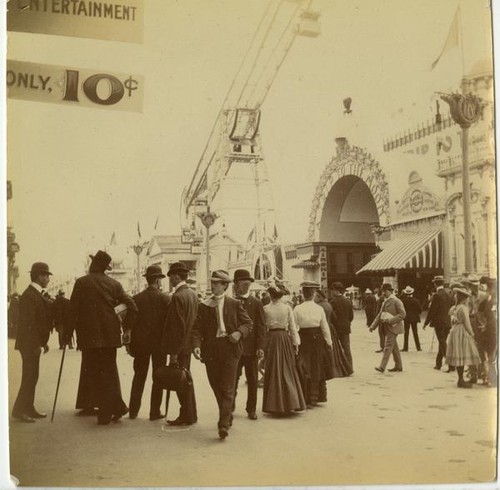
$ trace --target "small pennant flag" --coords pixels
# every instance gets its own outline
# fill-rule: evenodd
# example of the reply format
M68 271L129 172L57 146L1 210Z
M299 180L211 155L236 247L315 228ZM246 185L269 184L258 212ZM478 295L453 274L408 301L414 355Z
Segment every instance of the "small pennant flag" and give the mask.
M441 52L436 60L431 64L431 70L434 69L444 54L446 53L455 47L459 46L460 40L460 8L458 7L451 24L449 30L446 40Z
M141 237L142 237L140 227L139 221L137 224L137 228L138 236Z
M154 230L158 229L157 228L159 217L157 216L154 227Z

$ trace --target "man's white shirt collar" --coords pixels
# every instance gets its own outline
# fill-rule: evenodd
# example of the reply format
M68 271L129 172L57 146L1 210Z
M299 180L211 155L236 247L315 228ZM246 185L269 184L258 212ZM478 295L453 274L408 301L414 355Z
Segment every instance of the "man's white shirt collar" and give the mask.
M182 281L176 285L173 289L173 293L175 293L178 289L184 285L188 284L185 282L187 281Z
M31 281L31 286L33 287L42 294L44 290L38 283L32 282Z

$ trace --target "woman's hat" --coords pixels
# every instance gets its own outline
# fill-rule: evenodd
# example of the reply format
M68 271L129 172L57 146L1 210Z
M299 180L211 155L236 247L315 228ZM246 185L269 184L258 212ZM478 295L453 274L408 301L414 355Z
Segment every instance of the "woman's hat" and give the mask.
M227 284L231 283L231 279L227 272L223 270L215 270L217 271L213 271L210 280L212 282L220 282L227 283Z
M373 293L371 289L368 288L365 290L365 294L371 294Z
M88 255L91 259L93 264L99 265L104 267L107 270L112 270L111 264L112 260L111 256L105 252L101 250L98 250L95 255Z
M465 296L471 296L471 294L467 289L460 287L457 287L453 288L453 290L454 292L459 293Z
M143 277L158 277L163 278L167 277L163 274L161 267L157 265L152 265L147 267L146 271Z
M414 289L412 287L408 286L407 285L403 291L401 291L405 294L409 295L414 293Z

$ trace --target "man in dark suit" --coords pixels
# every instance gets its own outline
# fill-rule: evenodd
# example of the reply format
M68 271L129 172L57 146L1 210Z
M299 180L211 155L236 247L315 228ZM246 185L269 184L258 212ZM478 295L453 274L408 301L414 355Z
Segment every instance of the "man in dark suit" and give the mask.
M47 344L53 324L53 320L50 301L44 296L45 290L50 280L51 273L47 264L40 262L32 264L30 273L31 283L21 296L19 304L19 318L15 349L19 350L22 358L22 377L21 384L12 412L12 417L22 422L31 423L37 418L45 418L47 414L38 412L34 405L35 392L39 374L39 363L41 351L46 353L49 349Z
M243 340L243 351L238 364L237 374L235 388L235 402L236 400L238 383L244 367L247 383L247 396L246 409L249 419L254 420L258 418L256 413L257 401L258 373L258 360L264 357L264 346L266 331L263 306L260 300L250 295L249 289L254 279L247 270L239 269L235 271L233 279L233 288L234 298L240 301L254 324L251 333ZM235 405L232 406L234 411Z
M444 288L444 280L443 276L435 276L433 280L436 291L432 298L430 306L423 327L425 329L429 325L434 328L439 344L434 369L440 370L442 366L442 359L446 356L447 338L451 328L451 322L449 312L452 305L452 300ZM449 371L455 370L449 366Z
M191 363L191 331L196 320L199 302L196 294L187 284L189 270L181 261L171 265L167 274L170 279L170 283L173 288L170 304L163 331L163 350L170 355L170 364L177 364L189 371ZM166 421L170 425L190 425L197 422L197 411L194 387L192 383L184 392L177 392L180 405L179 415L176 419Z
M421 348L418 333L418 324L420 321L420 316L422 309L419 300L413 296L414 290L412 287L408 286L402 291L403 294L401 299L403 303L406 312L406 316L404 320L404 345L402 351L407 353L409 342L409 332L411 327L415 344L417 351L421 351Z
M55 328L58 333L59 344L59 348L62 350L65 342L65 326L68 322L70 317L70 302L65 296L65 292L60 289L53 303L54 321ZM68 338L68 345L69 349L73 349L72 340Z
M162 352L161 343L163 325L167 315L167 311L170 300L168 296L161 292L161 281L165 276L159 266L153 265L148 267L144 276L148 284L146 289L133 297L138 309L137 313L132 310L124 319L125 330L130 332L130 344L127 351L134 357L134 376L131 389L129 408L129 419L135 419L140 409L142 396L151 358L153 372L166 364L166 355ZM151 421L163 418L160 408L162 399L163 389L153 384L151 393L149 417Z
M92 259L88 274L76 280L70 300L71 304L72 325L67 334L67 338L72 337L72 329L76 328L78 346L86 360L85 364L87 381L95 390L98 412L97 417L99 425L107 425L112 420L117 421L129 411L122 398L116 360L117 348L121 347L122 343L121 333L122 329L122 322L115 309L119 305L124 303L129 311L137 311L137 306L131 297L126 294L121 284L105 274L105 270L111 270L110 264L113 259L105 252L99 250ZM128 343L128 339L124 339L124 343Z
M232 424L232 408L234 397L234 386L239 359L243 351L242 340L252 331L252 321L239 301L224 295L231 280L225 271L217 270L212 273L211 280L211 288L213 295L201 303L198 308L197 318L192 330L192 343L194 356L205 364L208 378L217 400L219 408L218 432L221 439L225 439L228 435L229 428Z
M377 313L377 299L371 290L372 289L366 288L363 300L363 306L365 311L366 319L366 323L368 327L371 325Z
M347 358L352 368L354 369L352 360L352 356L350 346L351 323L353 319L353 309L351 301L344 296L343 295L344 288L342 283L336 281L332 286L333 294L330 303L332 307L332 323Z

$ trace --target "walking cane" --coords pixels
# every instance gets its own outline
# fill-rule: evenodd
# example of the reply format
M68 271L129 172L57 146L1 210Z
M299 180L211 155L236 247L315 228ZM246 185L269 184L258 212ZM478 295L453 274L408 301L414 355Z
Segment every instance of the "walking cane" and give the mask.
M66 349L67 345L65 344L64 343L62 357L60 366L57 384L55 396L53 406L51 418L51 422L53 422L55 413L55 410L58 394L60 383L63 367Z
M165 412L165 420L167 419L167 415L168 411L170 398L171 390L168 389L166 395Z

